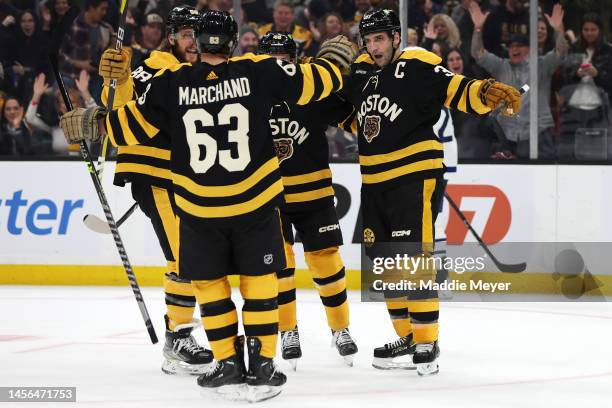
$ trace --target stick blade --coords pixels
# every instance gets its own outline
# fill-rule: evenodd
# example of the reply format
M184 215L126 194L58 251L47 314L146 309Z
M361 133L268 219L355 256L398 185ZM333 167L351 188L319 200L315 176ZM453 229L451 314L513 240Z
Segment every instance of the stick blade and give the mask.
M111 234L110 228L107 222L96 216L92 214L88 214L83 217L83 222L87 228L97 233L102 234Z
M522 272L526 270L527 265L524 261L523 263L515 264L503 264L499 263L496 265L499 269L501 272L510 273L518 273Z

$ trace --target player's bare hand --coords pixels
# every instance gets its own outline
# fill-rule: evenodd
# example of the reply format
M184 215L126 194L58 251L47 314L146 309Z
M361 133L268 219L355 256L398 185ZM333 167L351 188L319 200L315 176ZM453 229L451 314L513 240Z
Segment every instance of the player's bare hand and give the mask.
M77 108L64 114L60 120L60 126L64 133L66 139L68 143L78 143L82 141L88 141L97 142L101 136L101 131L104 127L101 121L105 115L104 109L97 107L91 108Z
M489 16L490 12L483 13L478 2L472 1L469 6L469 12L471 16L474 27L474 29L482 29L488 16Z
M124 48L120 50L110 49L105 50L101 58L98 71L100 76L102 76L104 80L104 85L108 86L111 80L115 79L117 81L117 85L121 85L127 81L130 75L131 49L129 48Z
M479 89L479 95L481 100L485 105L493 110L501 106L501 113L506 116L513 116L519 113L521 106L521 94L516 88L493 79L488 79L483 81Z
M353 61L356 57L358 52L356 45L349 40L346 36L339 35L323 42L315 58L324 58L335 64L344 73L348 72Z

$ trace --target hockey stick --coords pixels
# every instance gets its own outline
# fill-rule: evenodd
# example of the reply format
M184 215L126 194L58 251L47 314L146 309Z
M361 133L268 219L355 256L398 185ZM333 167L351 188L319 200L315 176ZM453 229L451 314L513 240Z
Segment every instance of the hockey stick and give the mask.
M111 234L111 231L107 222L108 221L103 220L95 215L91 214L86 214L83 219L83 222L87 228L97 233L104 234ZM138 204L136 201L118 220L116 224L118 228L128 219L138 206Z
M121 13L118 27L116 43L115 44L115 50L121 50L123 47L123 43L125 32L125 27L128 7L127 6L127 0L121 0L120 11ZM98 175L101 181L103 177L104 166L106 159L108 144L108 137L105 136L102 145L102 150L98 159L97 167L98 169ZM111 79L109 89L107 100L107 111L112 110L116 89L117 83L116 79Z
M110 208L88 147L84 140L80 144L80 152L86 164L112 234L126 273L151 340L153 344L157 343L158 339L135 276ZM58 61L58 56L61 43L63 37L68 34L71 25L79 12L76 7L71 7L60 21L52 37L49 57L63 100L68 111L73 110L71 101L64 84L59 70Z
M512 273L517 273L525 271L527 264L524 262L516 264L506 264L499 261L492 253L488 247L481 238L471 225L465 216L457 205L445 191L444 195L450 205L457 214L461 219L464 224L470 231L476 239L480 245L491 259L496 266L501 272Z

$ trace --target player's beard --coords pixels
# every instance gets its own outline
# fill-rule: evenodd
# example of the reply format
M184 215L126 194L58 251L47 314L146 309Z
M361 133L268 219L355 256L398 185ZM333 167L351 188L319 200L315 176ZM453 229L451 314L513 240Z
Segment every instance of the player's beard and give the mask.
M195 53L189 53L188 54L187 49L180 50L177 46L173 47L173 53L176 58L182 63L187 62L193 62L197 61L198 55L197 57L197 52ZM193 60L193 61L187 60L190 55Z

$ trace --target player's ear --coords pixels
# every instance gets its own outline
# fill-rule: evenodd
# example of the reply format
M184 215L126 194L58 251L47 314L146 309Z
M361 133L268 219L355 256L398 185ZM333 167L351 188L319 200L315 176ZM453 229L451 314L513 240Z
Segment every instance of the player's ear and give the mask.
M393 44L394 48L396 48L400 47L401 39L400 34L397 32L395 32L393 36Z
M168 41L171 46L174 46L175 44L175 40L174 35L171 34L167 36L168 40Z

